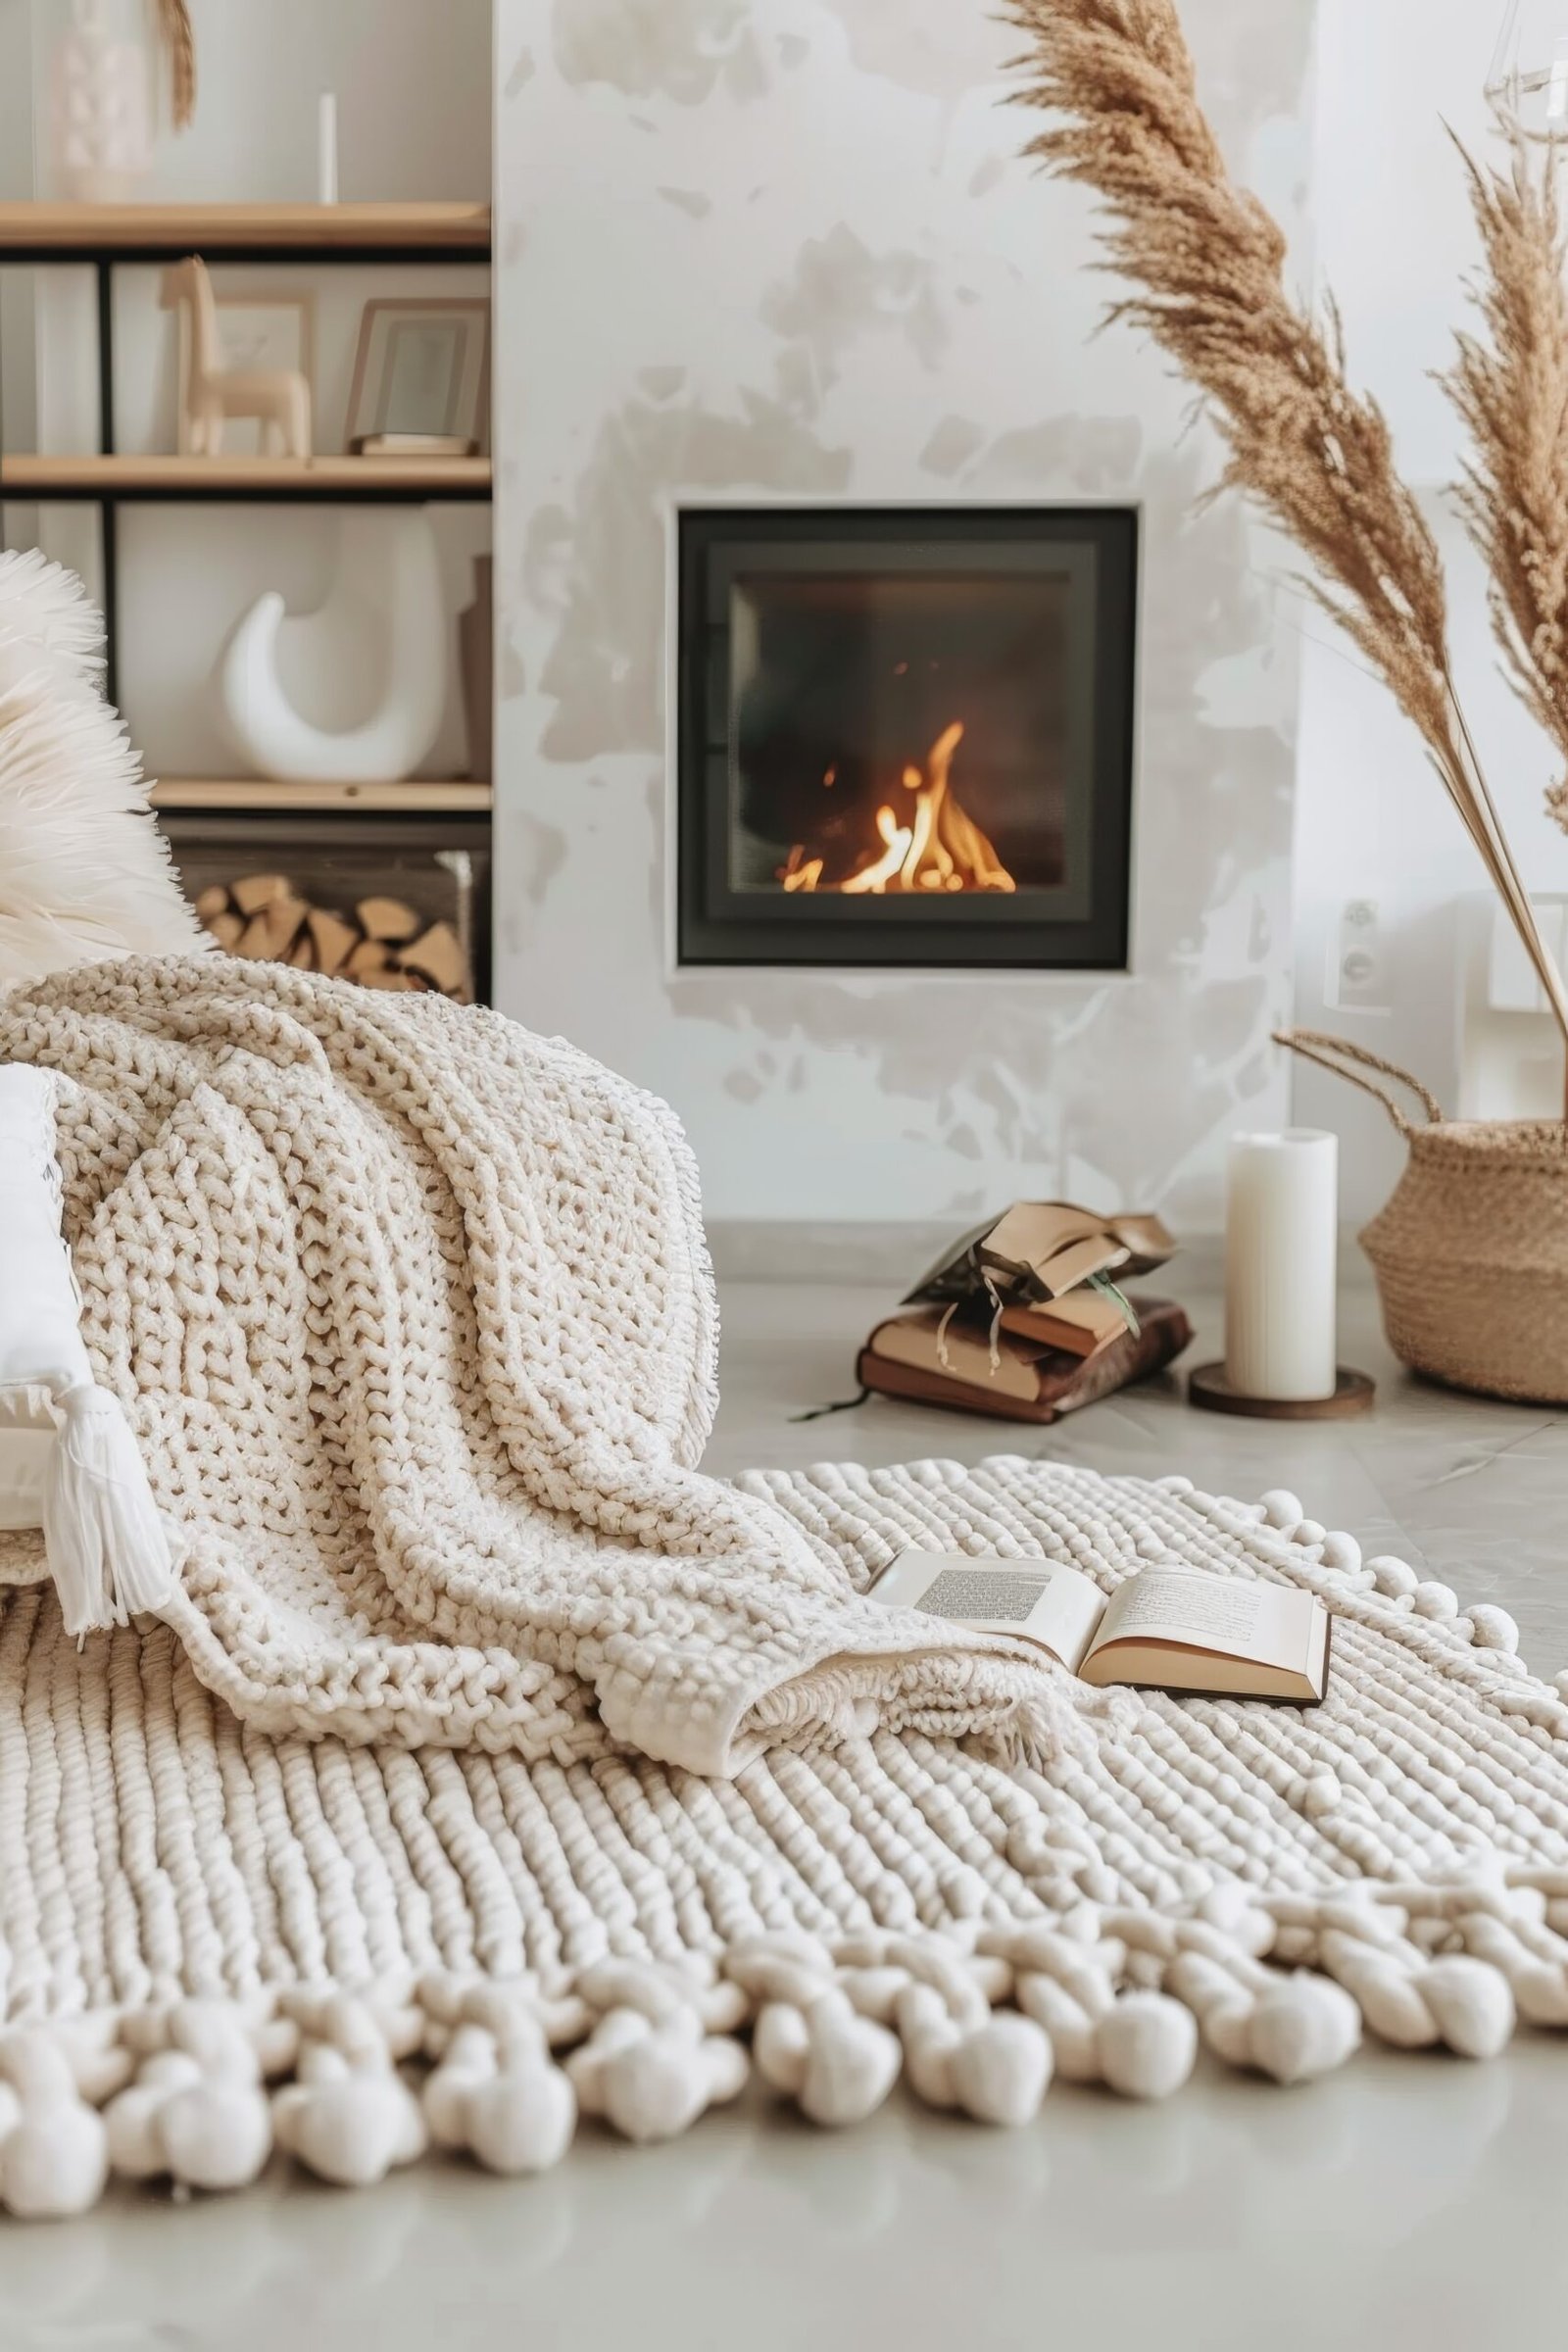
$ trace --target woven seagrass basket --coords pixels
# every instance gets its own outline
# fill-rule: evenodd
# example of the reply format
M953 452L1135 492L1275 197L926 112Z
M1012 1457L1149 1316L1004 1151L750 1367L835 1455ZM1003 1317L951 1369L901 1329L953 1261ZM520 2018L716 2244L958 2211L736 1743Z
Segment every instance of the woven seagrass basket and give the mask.
M1411 1370L1455 1388L1520 1401L1568 1403L1568 1125L1559 1122L1450 1122L1428 1091L1404 1072L1356 1047L1314 1032L1282 1033L1278 1040L1381 1101L1409 1146L1409 1162L1391 1200L1359 1237L1377 1278L1387 1336L1395 1352ZM1420 1104L1426 1124L1410 1119L1387 1090L1357 1070L1377 1071L1409 1093Z

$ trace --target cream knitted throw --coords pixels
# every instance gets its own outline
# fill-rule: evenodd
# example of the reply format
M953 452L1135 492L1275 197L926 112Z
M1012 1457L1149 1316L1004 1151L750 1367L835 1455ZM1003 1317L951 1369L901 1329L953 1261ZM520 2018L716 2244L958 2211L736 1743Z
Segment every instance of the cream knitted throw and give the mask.
M1029 2125L1054 2076L1150 2099L1177 2091L1200 2058L1297 2083L1346 2062L1366 2031L1398 2047L1494 2055L1524 2021L1568 2026L1568 1690L1525 1670L1511 1620L1313 1523L1286 1493L1252 1503L1020 1459L702 1481L691 1467L709 1398L712 1324L686 1163L663 1114L568 1054L467 1015L486 1056L444 1070L455 1020L249 971L108 967L0 1001L0 1050L72 1073L66 1189L99 1371L133 1408L161 1494L191 1535L184 1597L168 1619L73 1643L46 1586L0 1594L0 2204L22 2216L82 2212L116 2176L222 2190L252 2181L275 2150L335 2182L368 2182L433 2149L514 2175L558 2163L585 2118L644 2142L681 2131L753 2079L822 2125L854 2125L905 2080L918 2099L995 2124ZM1309 1586L1336 1612L1334 1688L1315 1712L1131 1695L1043 1723L1030 1679L1001 1654L868 1651L858 1590L906 1546L1069 1559L1108 1590L1147 1559ZM593 1694L622 1733L650 1727L671 1760L635 1755L606 1735ZM832 1663L830 1625L863 1640L854 1667ZM8 1573L34 1576L37 1547L13 1540ZM697 1751L740 1765L732 1778L685 1769Z
M728 1774L769 1741L911 1726L956 1734L1018 1724L1049 1740L1072 1707L1027 1646L957 1632L934 1643L931 1621L860 1601L829 1547L696 1469L715 1402L716 1315L690 1155L669 1110L565 1046L433 997L390 997L263 964L174 958L79 967L0 1000L0 1058L46 1065L68 1081L56 1109L69 1236L97 1375L130 1411L158 1500L188 1546L182 1587L165 1611L204 1683L247 1721L270 1731L509 1749L530 1760L603 1755L612 1740L699 1773Z

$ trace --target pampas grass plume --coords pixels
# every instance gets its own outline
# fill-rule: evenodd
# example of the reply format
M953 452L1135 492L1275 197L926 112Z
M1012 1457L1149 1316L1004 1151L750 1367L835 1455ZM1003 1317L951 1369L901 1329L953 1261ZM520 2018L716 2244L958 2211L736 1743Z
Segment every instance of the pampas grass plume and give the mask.
M1229 450L1225 483L1249 494L1312 561L1310 588L1412 721L1512 920L1568 1044L1568 992L1544 939L1488 785L1452 678L1444 569L1431 528L1395 467L1390 432L1377 404L1351 390L1336 314L1321 319L1298 308L1285 292L1286 236L1258 199L1234 185L1201 106L1175 0L1006 0L1007 14L1026 35L1023 99L1050 118L1027 150L1054 173L1090 187L1104 201L1102 241L1110 268L1133 288L1112 312L1144 329L1197 386Z

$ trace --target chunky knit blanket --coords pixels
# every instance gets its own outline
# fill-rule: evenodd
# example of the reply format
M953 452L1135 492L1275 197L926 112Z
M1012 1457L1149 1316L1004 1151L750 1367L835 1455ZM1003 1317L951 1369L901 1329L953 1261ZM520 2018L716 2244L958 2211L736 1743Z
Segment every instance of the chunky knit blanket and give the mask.
M517 2175L560 2162L580 2128L659 2141L752 2083L823 2125L855 2125L905 2082L919 2100L1000 2126L1028 2127L1054 2078L1158 2099L1214 2063L1296 2084L1347 2062L1366 2033L1398 2048L1494 2055L1516 2025L1568 2027L1568 1689L1527 1671L1510 1619L1314 1523L1286 1492L1252 1502L1019 1459L704 1481L694 1467L710 1400L713 1322L687 1161L665 1114L570 1054L477 1015L374 1002L269 971L109 966L0 999L0 1052L65 1072L66 1200L96 1367L132 1413L160 1498L188 1543L180 1599L157 1621L73 1642L28 1539L9 1540L0 1608L0 2205L23 2217L82 2212L114 2178L239 2189L277 2154L336 2182L368 2183L431 2151ZM868 1614L868 1580L906 1546L1068 1560L1109 1591L1148 1560L1308 1587L1335 1612L1333 1688L1317 1711L1121 1693L1081 1714L1003 1647L928 1646L929 1629Z
M697 1469L715 1402L716 1313L690 1155L669 1110L566 1046L434 997L378 995L269 964L172 957L80 967L0 1000L0 1059L46 1065L64 1080L57 1110L67 1227L97 1376L128 1408L159 1502L186 1546L182 1584L164 1612L204 1683L246 1721L272 1732L480 1747L564 1763L623 1745L698 1773L728 1774L769 1742L899 1728L1054 1737L1072 1711L1035 1650L890 1611L858 1597L830 1544ZM11 1540L9 1574L38 1573L41 1554Z

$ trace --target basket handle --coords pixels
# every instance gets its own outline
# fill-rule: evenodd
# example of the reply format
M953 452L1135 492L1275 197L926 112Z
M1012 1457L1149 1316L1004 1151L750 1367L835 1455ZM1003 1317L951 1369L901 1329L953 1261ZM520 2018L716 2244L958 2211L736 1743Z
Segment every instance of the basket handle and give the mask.
M1371 1079L1357 1074L1359 1068L1380 1073L1416 1096L1429 1123L1446 1124L1446 1114L1434 1096L1416 1079L1393 1063L1352 1043L1313 1031L1275 1031L1274 1041L1358 1088L1382 1103L1400 1134L1408 1139L1413 1124L1390 1093ZM1347 1069L1345 1062L1358 1066Z

